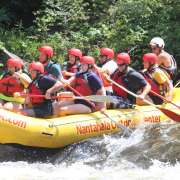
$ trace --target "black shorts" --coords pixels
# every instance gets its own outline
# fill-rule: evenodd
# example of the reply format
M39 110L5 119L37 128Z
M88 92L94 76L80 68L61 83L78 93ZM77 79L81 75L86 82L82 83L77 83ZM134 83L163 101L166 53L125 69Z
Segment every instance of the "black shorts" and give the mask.
M34 109L35 117L37 118L41 118L48 119L52 118L53 114L53 103L41 104L37 103L39 104L34 104L33 107L34 105L33 111Z
M149 95L149 96L152 100L155 105L159 105L163 104L164 101L162 101L164 100L160 98L160 97L152 95Z
M132 101L129 100L129 99L118 96L113 95L112 98L113 96L114 103L110 103L110 105L109 109L132 109L133 106Z
M90 108L92 112L92 113L97 111L98 110L91 105L91 104L84 100L78 99L76 99L74 100L75 104L82 104ZM96 107L96 103L91 101L91 103L93 103Z

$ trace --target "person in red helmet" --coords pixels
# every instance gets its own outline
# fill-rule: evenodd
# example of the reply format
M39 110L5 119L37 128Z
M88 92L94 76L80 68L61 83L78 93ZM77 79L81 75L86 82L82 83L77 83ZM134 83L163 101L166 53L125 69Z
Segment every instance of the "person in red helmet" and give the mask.
M62 75L60 67L58 65L52 61L51 60L52 56L53 58L53 48L49 46L41 46L39 50L39 62L41 62L43 64L44 68L44 74L52 74L56 79L60 81L64 79Z
M112 96L114 100L114 103L107 103L107 108L110 109L122 109L133 108L133 104L136 104L137 101L142 101L148 93L149 92L151 87L144 77L138 72L133 69L129 66L130 62L130 57L128 53L123 52L123 53L118 54L116 58L116 62L118 67L118 70L114 72L111 76L111 79L122 86L134 93L136 94L140 89L144 89L143 90L138 96L138 98L136 98L130 94L123 90L117 86L113 84L112 86L113 90L113 95ZM109 76L106 73L105 78Z
M96 73L92 72L92 70L95 64L94 58L90 56L83 56L80 61L81 65L82 72L79 72L75 74L75 75L65 82L69 85L73 84L73 88L77 91L84 96L95 95L95 94L100 95L106 95L105 90L100 78ZM90 113L95 111L94 107L84 100L77 99L73 100L67 100L55 103L55 117L60 117L68 115L77 114L85 114ZM102 102L103 103L97 103L97 105L101 110L102 114L103 112L104 114L105 110L106 103ZM74 96L73 92L63 92L59 95L63 95Z
M113 61L114 55L114 51L112 49L108 48L102 48L100 52L100 57L101 63L97 66L98 65L94 65L95 72L97 72L100 76L101 78L106 91L106 95L112 95L112 84L110 83L106 83L106 81L104 81L104 77L103 74L105 73L109 75L110 75L118 68L116 63L117 62Z
M22 66L21 61L20 59L16 58L11 58L7 61L8 71L8 72L3 75L2 76L0 82L0 108L10 111L11 111L15 112L18 108L19 109L23 108L23 105L25 101L25 99L21 98L18 99L14 98L14 92L18 91L23 92L25 88L27 88L29 84L31 81L30 77L27 74L23 73L20 72ZM9 77L13 77L11 78L9 80Z
M68 53L69 61L72 63L68 66L67 71L68 72L72 73L76 73L80 71L81 71L81 67L80 60L82 57L82 51L79 49L73 48L69 50ZM70 77L71 76L66 76L66 79L69 79Z
M18 113L27 116L39 118L43 118L47 119L48 118L52 118L54 111L53 107L54 105L53 98L52 100L50 96L53 95L51 94L59 90L63 87L63 84L61 82L54 78L48 75L44 75L44 66L39 62L34 62L29 65L29 70L32 80L32 81L29 85L27 90L26 91L26 94L31 94L40 95L45 95L45 98L39 97L32 97L31 96L30 101L33 107L32 109L22 109L15 111ZM17 98L22 94L25 94L25 93L21 93L18 92L14 93L14 97Z
M159 67L167 72L171 78L171 82L172 84L174 79L175 80L177 76L177 65L175 60L173 56L168 53L164 51L164 48L165 44L163 39L159 37L154 37L150 42L148 45L150 48L153 54L157 55L157 64Z
M153 53L147 53L143 56L142 60L143 60L144 69L142 73L151 86L151 90L163 96L165 96L165 90L168 89L168 98L167 96L168 101L171 101L172 95L173 86L165 72L160 69L157 64L158 60L158 57ZM163 100L152 93L147 93L149 94L145 96L145 99L157 105L163 103ZM145 105L147 104L143 101L144 102L138 102L138 105ZM166 86L167 88L164 87Z

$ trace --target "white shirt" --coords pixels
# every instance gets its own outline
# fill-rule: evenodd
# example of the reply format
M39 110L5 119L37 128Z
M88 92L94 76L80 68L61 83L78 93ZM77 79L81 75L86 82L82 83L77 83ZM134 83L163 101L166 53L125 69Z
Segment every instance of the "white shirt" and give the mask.
M111 75L118 67L116 62L112 60L108 61L110 62L105 63L102 67L104 69L108 70L109 71L109 75ZM112 87L113 86L108 86L104 88L106 89L104 90L111 92L113 92Z

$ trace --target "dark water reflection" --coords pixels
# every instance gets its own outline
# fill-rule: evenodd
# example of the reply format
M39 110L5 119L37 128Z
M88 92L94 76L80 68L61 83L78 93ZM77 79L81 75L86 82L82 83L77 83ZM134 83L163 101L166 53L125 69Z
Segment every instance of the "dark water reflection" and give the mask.
M180 162L180 126L178 123L166 122L168 123L151 124L145 125L141 132L143 132L140 140L136 143L134 143L135 139L139 137L137 135L140 130L136 130L131 137L127 138L122 136L122 134L120 133L97 137L92 138L67 146L63 148L53 149L36 148L20 146L21 145L0 145L0 163L9 161L13 162L22 161L30 163L50 163L55 165L59 164L64 163L69 166L76 162L82 162L86 165L100 169L104 168L106 166L114 166L123 160L126 160L130 162L143 169L147 169L153 165L153 160L158 160L165 163L169 162L168 163L173 166L178 162Z

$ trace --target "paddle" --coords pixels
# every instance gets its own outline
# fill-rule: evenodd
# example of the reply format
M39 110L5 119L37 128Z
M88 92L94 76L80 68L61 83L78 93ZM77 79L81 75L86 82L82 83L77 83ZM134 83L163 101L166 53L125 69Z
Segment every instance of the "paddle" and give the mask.
M150 91L150 92L161 98L165 100L168 100L166 98L151 90ZM170 103L179 108L180 108L180 106L177 105L170 101L169 103Z
M113 119L108 115L105 113L103 114L107 117L117 125L126 136L130 136L132 134L132 130L123 125L119 123ZM65 85L78 95L82 97L84 97L82 95L69 85L67 84ZM100 109L91 102L88 100L86 100L86 101L99 111L102 111Z
M2 83L9 80L10 79L14 77L15 76L11 76L7 78L5 78L5 79L0 81L0 83Z
M143 99L144 103L145 101L146 103L151 105L162 111L166 116L173 120L177 122L180 122L180 115L169 110L164 108L159 107L154 104L150 102L145 99ZM135 94L125 88L109 78L107 78L109 81L113 83L120 88L132 95L136 97L137 99L138 95Z
M84 97L76 96L51 96L51 98L68 98L77 99L81 99L93 101L98 102L112 102L112 103L114 102L112 96L95 95L94 95L90 96L82 96ZM22 94L19 96L24 97L45 97L45 95L28 94Z

